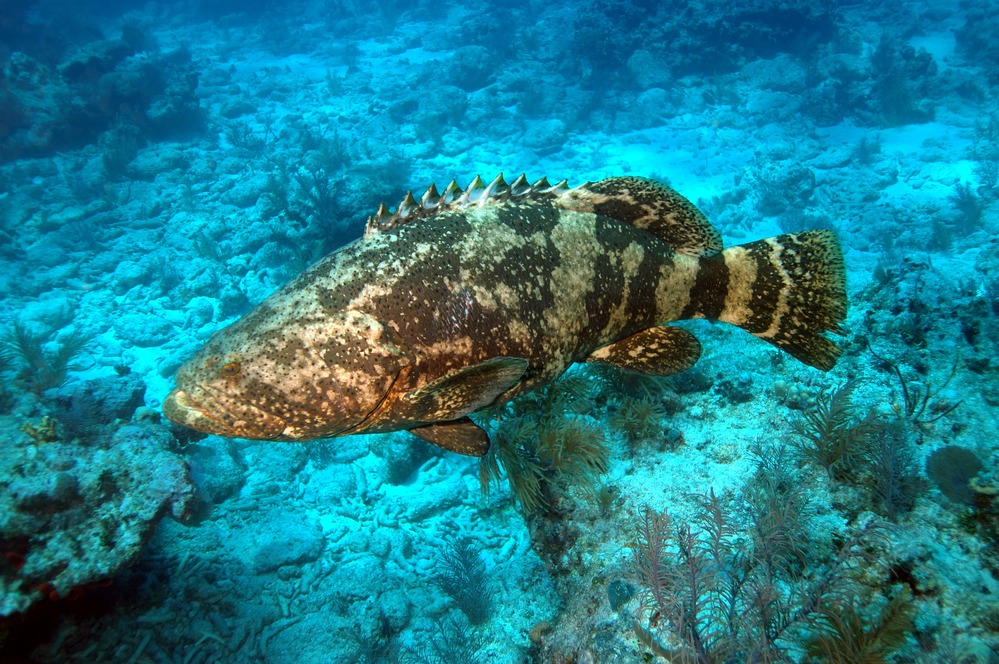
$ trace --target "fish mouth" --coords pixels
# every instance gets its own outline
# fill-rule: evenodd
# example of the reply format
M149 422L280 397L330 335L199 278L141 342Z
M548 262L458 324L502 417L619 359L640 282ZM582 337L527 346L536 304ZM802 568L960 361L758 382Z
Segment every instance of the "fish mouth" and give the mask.
M165 399L162 407L164 415L173 422L205 433L229 437L272 440L280 438L285 428L285 422L277 417L254 408L255 421L241 421L230 424L222 421L203 406L187 391L179 388L172 391Z

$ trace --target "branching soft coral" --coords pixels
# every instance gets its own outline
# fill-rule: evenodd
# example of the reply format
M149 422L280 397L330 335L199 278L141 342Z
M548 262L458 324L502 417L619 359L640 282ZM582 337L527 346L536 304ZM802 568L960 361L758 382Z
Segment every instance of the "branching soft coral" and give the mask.
M645 589L642 618L635 630L648 647L672 661L707 663L725 661L777 661L799 627L819 634L812 643L827 644L839 637L828 616L839 606L857 606L845 576L848 568L857 561L861 547L877 539L871 527L861 529L841 547L834 560L802 569L794 561L794 557L768 550L773 546L781 546L796 533L755 532L748 539L736 526L722 499L713 492L695 497L698 512L691 522L678 522L668 512L645 509L640 518L635 553L637 569ZM875 639L878 624L852 632ZM898 643L887 638L878 653ZM786 531L785 525L777 521L773 527ZM772 527L757 522L753 529Z
M478 551L466 540L447 542L443 547L439 564L439 571L434 577L435 584L456 602L471 624L476 625L483 623L488 617L491 609L492 596L486 589L485 567Z
M802 457L825 468L832 478L841 478L849 473L861 454L864 443L879 429L872 411L861 418L857 416L858 406L852 402L852 394L856 386L854 382L848 382L830 393L823 392L816 399L812 407L793 423L793 428L798 440L795 445Z
M609 453L601 428L582 416L573 414L580 405L589 402L585 382L571 376L516 401L501 414L502 418L494 431L494 443L480 464L480 482L485 491L492 480L499 481L504 470L513 494L523 511L527 514L553 508L557 499L567 497L574 488L592 491L594 495L599 491L599 476L608 471Z
M73 360L83 352L91 341L90 337L76 330L66 334L54 348L46 348L46 343L52 339L35 332L22 322L14 321L2 342L6 354L20 365L18 380L28 389L37 394L61 385L65 382L69 371L73 369Z

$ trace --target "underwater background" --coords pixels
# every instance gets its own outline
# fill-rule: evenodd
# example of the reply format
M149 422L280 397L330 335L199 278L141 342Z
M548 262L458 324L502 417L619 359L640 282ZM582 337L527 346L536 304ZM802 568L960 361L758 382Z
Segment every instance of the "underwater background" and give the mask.
M523 2L468 4L347 0L128 2L0 0L0 660L12 662L730 662L999 662L999 217L999 5L980 1ZM805 366L738 329L701 321L680 323L705 345L694 369L665 379L578 365L557 383L480 418L495 440L483 461L445 452L405 432L278 444L208 436L168 423L160 409L178 367L219 330L324 255L362 235L367 216L413 191L502 173L578 184L620 174L660 179L699 205L729 245L810 228L833 228L844 247L850 303L840 362L829 374Z

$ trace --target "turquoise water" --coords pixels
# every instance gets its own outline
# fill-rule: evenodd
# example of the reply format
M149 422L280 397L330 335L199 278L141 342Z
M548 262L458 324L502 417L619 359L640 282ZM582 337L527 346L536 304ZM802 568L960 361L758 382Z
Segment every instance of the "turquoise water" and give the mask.
M0 5L0 578L0 656L9 662L276 662L860 661L861 641L882 661L995 661L999 656L997 372L999 137L999 25L995 3L727 3L720 6L641 2L537 3L451 7L429 3L348 1L116 3L9 0ZM255 441L198 433L162 417L176 372L208 339L325 255L358 238L382 201L394 210L406 193L500 174L580 184L628 174L664 182L699 206L729 246L808 229L832 229L843 247L849 305L835 369L819 372L733 326L692 320L677 324L701 341L701 358L690 371L657 379L579 363L558 384L475 416L494 444L485 461L444 451L403 431L302 442Z

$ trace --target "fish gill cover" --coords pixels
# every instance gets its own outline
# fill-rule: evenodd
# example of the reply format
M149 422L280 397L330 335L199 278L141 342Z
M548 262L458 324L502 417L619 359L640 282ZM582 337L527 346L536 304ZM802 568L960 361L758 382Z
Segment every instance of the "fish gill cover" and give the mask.
M446 7L423 1L111 3L11 0L0 11L0 490L0 654L9 659L56 661L670 661L988 661L996 656L997 467L995 346L999 296L996 203L999 181L998 30L995 2L902 5L747 1L719 5L664 2L511 3ZM267 367L241 420L219 404L244 394L231 386ZM256 339L272 322L268 345L233 346L234 333ZM329 415L292 415L325 394ZM253 431L244 414L272 422Z

